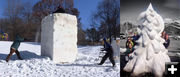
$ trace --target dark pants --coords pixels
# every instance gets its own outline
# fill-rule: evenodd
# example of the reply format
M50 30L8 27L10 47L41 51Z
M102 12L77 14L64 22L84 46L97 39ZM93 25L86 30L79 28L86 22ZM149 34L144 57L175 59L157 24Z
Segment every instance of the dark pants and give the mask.
M109 59L113 66L115 65L115 62L113 58L113 50L111 48L107 50L105 55L103 57L100 63L98 64L102 65L109 56Z
M13 53L15 52L18 58L19 59L23 60L22 59L20 55L19 51L13 48L12 49L11 47L10 52L6 58L6 62L8 62Z

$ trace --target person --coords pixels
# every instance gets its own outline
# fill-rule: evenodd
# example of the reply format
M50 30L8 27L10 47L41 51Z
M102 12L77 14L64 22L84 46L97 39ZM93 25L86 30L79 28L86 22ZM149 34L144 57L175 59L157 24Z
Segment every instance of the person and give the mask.
M23 60L22 57L21 57L19 52L18 49L20 45L20 43L26 40L28 40L23 38L19 35L21 34L16 34L15 39L13 42L13 43L10 48L10 52L6 58L6 62L8 62L13 53L15 52L18 58L18 59Z
M52 13L65 13L65 10L64 9L61 5L57 7L59 8L54 12Z
M125 54L129 56L129 54L133 52L135 50L133 46L133 42L131 42L128 44L128 48L127 48L125 53L127 53Z
M8 40L8 34L6 33L4 33L4 40L8 41L6 40Z
M166 34L165 37L165 42L163 44L167 50L168 46L169 48L170 40L168 34Z
M133 43L132 42L128 44L128 48L126 49L125 56L126 54L125 58L127 62L128 61L130 57L130 54L135 50L133 46Z
M129 43L134 43L132 39L130 38L132 37L128 37L128 38L126 42L126 49L129 48ZM135 45L133 44L132 44L133 46Z
M134 46L137 45L139 44L136 42L140 37L141 36L136 33L135 32L132 38L132 42L134 43Z
M166 32L164 31L163 30L161 37L165 39Z
M129 37L128 36L126 43L126 48L128 48L128 44L131 38Z
M105 55L103 56L101 62L97 65L102 65L109 56L110 63L111 62L114 68L115 65L115 62L113 58L113 51L112 47L106 40L106 38L103 39L104 43L104 48L100 51L106 51Z

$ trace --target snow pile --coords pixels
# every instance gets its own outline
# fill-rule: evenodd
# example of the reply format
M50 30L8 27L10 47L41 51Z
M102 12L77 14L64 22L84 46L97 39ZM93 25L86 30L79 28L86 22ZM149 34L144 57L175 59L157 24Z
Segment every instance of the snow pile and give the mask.
M41 55L50 57L53 61L57 63L60 62L72 62L76 59L77 53L77 20L76 16L71 15L62 13L54 13L56 14L51 14L45 17L42 21L41 42Z
M140 74L150 72L154 74L155 76L159 76L161 77L165 71L165 62L170 62L170 59L168 55L167 56L168 51L163 45L164 40L165 39L161 38L161 34L164 29L164 23L162 17L158 14L154 10L151 3L146 11L141 13L138 19L142 21L142 29L140 31L141 36L138 41L137 41L140 45L136 47L136 49L131 55L132 60L131 58L123 69L128 72L132 72L132 75L136 76Z
M41 46L38 44L29 42L25 42L21 43L19 50L21 55L24 60L18 60L16 54L13 55L8 63L5 60L6 57L10 51L9 52L10 45L11 47L12 42L4 42L0 41L0 50L1 48L0 55L0 77L120 77L120 69L114 71L113 69L112 71L112 64L108 61L107 61L102 65L97 65L95 60L98 56L98 53L101 52L96 50L98 50L102 47L100 46L91 46L79 47L78 50L77 59L71 64L57 64L55 63L47 57L40 56L41 52ZM117 68L120 68L120 65L117 65Z

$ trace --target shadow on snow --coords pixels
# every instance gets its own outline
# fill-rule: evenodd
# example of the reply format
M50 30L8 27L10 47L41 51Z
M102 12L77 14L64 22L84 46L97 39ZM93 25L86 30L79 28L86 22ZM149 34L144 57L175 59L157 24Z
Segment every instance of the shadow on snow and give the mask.
M20 54L24 61L25 60L32 59L35 58L39 58L37 59L41 58L45 58L46 57L42 56L36 54L32 52L26 51L20 51ZM4 54L0 53L0 60L5 60L8 54ZM14 52L10 59L11 60L18 60L17 56Z

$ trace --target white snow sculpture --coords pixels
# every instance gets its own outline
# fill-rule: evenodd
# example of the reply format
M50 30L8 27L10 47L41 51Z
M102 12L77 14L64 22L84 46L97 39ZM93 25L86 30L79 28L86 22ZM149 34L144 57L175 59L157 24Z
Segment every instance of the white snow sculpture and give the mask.
M112 44L111 45L114 52L113 55L114 58L116 63L120 63L120 39L116 39L118 40L112 40Z
M71 14L59 13L54 13L49 15L44 18L43 19L41 23L41 55L43 56L47 56L51 58L55 63L62 62L73 62L76 58L77 52L77 20L76 16L70 15Z
M165 62L170 62L170 59L168 55L167 56L168 51L163 45L164 40L165 39L161 38L161 34L164 29L164 23L162 17L157 13L154 10L151 4L150 4L146 11L142 12L139 16L138 19L141 20L143 29L140 29L140 31L141 37L137 41L139 44L135 50L130 57L133 59L130 59L124 68L124 70L128 72L132 72L133 77L134 76L138 76L140 74L150 72L154 74L156 76L161 77L165 71Z

